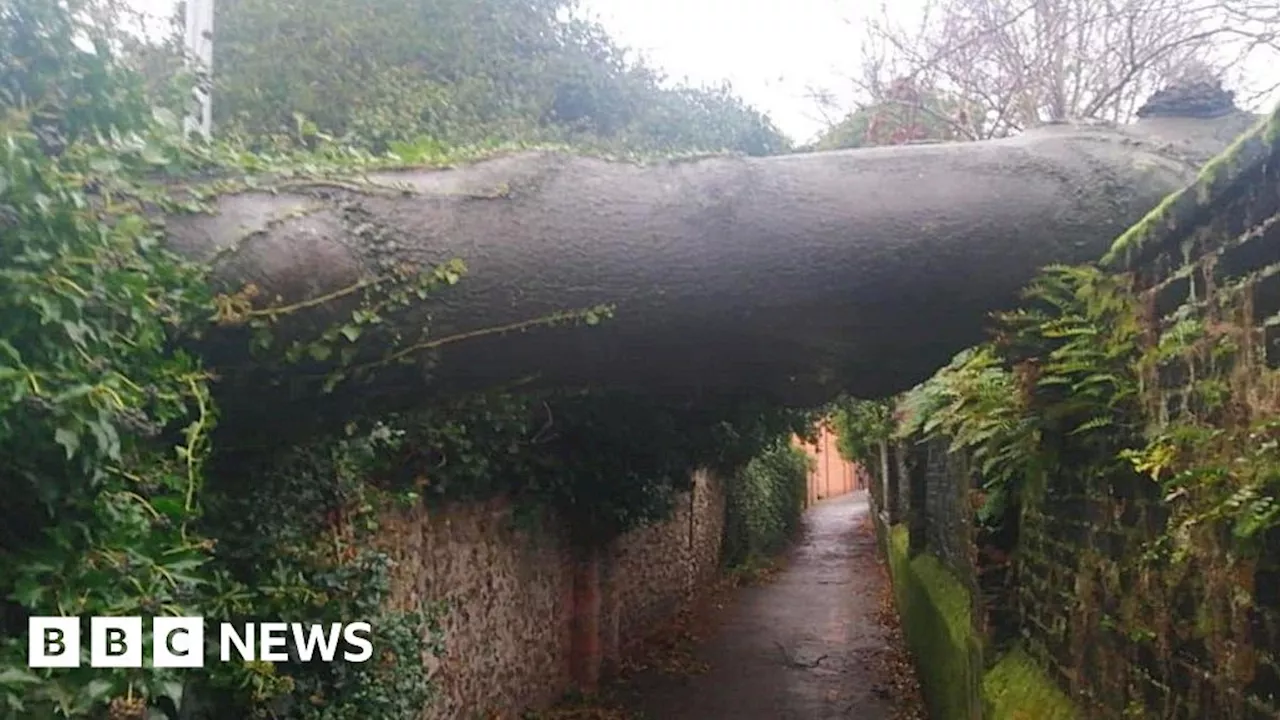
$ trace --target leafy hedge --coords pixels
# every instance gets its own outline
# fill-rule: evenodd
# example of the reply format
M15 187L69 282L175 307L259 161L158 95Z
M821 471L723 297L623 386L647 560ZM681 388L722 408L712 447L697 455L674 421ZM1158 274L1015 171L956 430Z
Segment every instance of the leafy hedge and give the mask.
M779 441L745 466L727 487L725 546L725 561L732 566L744 564L755 558L777 551L792 537L798 528L805 501L808 476L812 463L805 453L791 444L789 438Z

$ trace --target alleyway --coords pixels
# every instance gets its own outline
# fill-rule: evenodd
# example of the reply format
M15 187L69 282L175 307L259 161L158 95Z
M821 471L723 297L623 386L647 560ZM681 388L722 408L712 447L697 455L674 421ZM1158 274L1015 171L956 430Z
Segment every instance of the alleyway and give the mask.
M704 674L688 677L657 676L634 678L634 709L646 718L669 720L831 720L835 719L886 720L893 717L885 673L889 635L876 618L885 581L877 568L874 535L868 531L868 501L864 491L819 503L807 512L803 536L789 555L785 569L768 584L739 590L699 652L710 669Z

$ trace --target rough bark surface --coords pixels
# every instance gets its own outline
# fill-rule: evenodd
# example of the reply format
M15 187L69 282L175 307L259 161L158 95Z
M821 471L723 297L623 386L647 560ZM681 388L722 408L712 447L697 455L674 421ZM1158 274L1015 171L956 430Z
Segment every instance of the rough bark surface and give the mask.
M1198 167L1250 127L1256 117L1242 113L1211 119L1155 117L1124 127L1054 124L1008 139L962 144L930 144L759 158L725 157L642 165L555 153L519 153L449 170L390 172L370 179L379 184L403 183L409 190L391 193L319 183L275 193L247 192L221 197L216 215L171 218L171 245L189 258L217 262L217 276L232 289L249 282L292 302L340 289L396 260L431 264L459 256L470 268L462 282L434 297L403 324L407 332L428 324L436 337L512 323L568 309L612 303L617 315L596 327L563 327L493 336L448 346L414 366L388 371L356 393L363 400L388 407L444 392L490 387L534 375L543 386L618 386L686 396L715 391L762 391L792 404L814 404L841 390L878 397L912 386L981 335L987 313L1007 305L1038 269L1048 263L1088 261L1101 255L1117 235L1194 177ZM350 312L350 305L333 303L289 321L312 329ZM236 364L240 338L223 338L214 364ZM269 398L258 384L253 400Z

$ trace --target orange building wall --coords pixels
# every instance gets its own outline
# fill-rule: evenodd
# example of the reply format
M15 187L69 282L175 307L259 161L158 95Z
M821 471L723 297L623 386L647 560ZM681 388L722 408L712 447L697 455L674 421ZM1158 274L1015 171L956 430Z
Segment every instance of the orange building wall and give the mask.
M822 499L839 496L865 487L864 474L858 466L840 456L837 448L835 435L826 426L819 426L816 443L808 444L795 437L794 443L808 454L812 461L812 468L809 474L806 505L811 505Z

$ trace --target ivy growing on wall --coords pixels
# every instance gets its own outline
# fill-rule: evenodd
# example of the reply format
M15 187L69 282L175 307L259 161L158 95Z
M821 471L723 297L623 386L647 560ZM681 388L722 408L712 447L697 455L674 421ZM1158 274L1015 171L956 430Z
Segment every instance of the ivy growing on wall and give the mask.
M112 60L119 38L90 22L91 0L12 0L0 16L0 343L0 481L6 500L0 517L0 717L223 718L417 718L431 691L426 666L441 642L437 607L391 608L390 559L373 544L382 517L405 504L510 495L530 521L550 510L571 525L579 542L598 542L665 515L695 466L730 471L810 423L812 417L748 397L708 398L695 403L617 392L486 395L445 401L399 416L351 418L288 447L250 447L227 441L236 419L218 399L222 385L198 357L182 349L215 325L242 325L247 339L283 362L337 362L322 384L330 388L353 374L344 352L357 338L378 339L377 319L465 281L460 265L413 269L380 282L358 318L284 347L272 333L275 318L295 308L264 306L249 288L215 292L205 272L168 253L154 212L202 212L211 198L272 179L322 178L407 157L385 158L318 140L308 149L255 154L232 142L188 143L172 113L154 106L142 80ZM31 615L161 615L200 615L216 620L348 621L356 617L374 623L375 660L367 664L215 663L201 670L77 668L35 671L26 667L26 618ZM537 321L594 323L608 316L601 308ZM424 144L411 159L441 160L443 149ZM171 186L186 176L203 178L180 195ZM409 338L391 354L438 338Z

